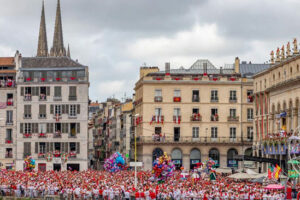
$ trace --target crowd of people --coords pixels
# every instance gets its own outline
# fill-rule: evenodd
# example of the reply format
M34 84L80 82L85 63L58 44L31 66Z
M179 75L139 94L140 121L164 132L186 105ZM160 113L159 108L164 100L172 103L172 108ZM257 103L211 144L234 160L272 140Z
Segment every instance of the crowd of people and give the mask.
M34 198L43 197L46 195L58 195L66 199L105 199L109 200L118 199L136 199L140 200L163 199L173 199L177 200L184 199L196 199L219 200L223 199L227 200L236 199L250 200L259 199L270 199L275 200L284 199L284 194L282 190L265 190L261 184L244 181L235 181L219 174L214 182L207 179L193 179L191 174L185 178L182 178L179 171L174 172L174 175L170 177L161 184L151 180L152 175L151 171L141 171L137 173L138 183L136 189L134 186L134 172L129 170L112 173L104 171L97 171L91 170L78 172L74 171L56 171L36 172L10 171L2 170L0 173L0 190L2 196L10 196ZM300 191L300 185L297 185L297 190Z

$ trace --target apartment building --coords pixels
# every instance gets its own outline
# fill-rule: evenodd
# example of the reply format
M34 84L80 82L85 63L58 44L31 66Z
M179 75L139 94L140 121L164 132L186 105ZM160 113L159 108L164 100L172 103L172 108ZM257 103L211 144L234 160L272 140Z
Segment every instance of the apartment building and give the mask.
M287 137L291 136L296 130L299 134L300 116L299 102L300 92L300 56L296 39L293 40L293 49L290 48L290 43L287 44L285 52L285 45L280 49L278 48L274 56L273 50L271 53L271 66L266 70L261 72L254 76L255 117L254 126L255 127L254 136L254 155L259 157L279 160L285 170L287 165L286 161L287 153ZM258 167L263 171L267 171L268 164L266 163L258 163Z
M135 87L134 117L139 122L135 128L137 139L138 151L138 160L144 162L144 169L151 169L153 160L154 160L166 151L171 157L178 169L183 166L187 169L191 169L199 162L204 162L209 158L215 160L218 167L237 167L242 164L233 158L236 155L252 154L253 130L253 105L252 101L253 87L253 74L266 68L269 65L261 64L254 64L243 62L241 64L237 57L235 63L221 68L217 68L208 60L198 60L189 68L170 69L170 64L166 63L164 71L160 71L158 67L140 67L140 78Z
M15 169L16 141L16 82L16 73L14 57L1 57L0 60L0 169Z

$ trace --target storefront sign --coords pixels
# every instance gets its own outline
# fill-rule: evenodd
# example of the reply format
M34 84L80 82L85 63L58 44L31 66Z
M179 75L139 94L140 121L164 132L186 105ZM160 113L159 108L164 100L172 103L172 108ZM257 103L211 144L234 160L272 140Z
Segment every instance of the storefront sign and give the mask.
M238 162L235 160L228 160L228 167L238 167Z

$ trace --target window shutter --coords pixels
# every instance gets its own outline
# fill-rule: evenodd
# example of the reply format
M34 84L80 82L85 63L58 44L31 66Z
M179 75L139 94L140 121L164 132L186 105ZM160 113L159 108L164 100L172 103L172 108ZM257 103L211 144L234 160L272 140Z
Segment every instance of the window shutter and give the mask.
M21 87L21 96L24 96L24 87Z
M61 144L61 148L62 152L65 152L65 148L64 147L65 143L63 141Z
M52 103L50 106L50 114L53 114L54 112L54 105Z
M66 114L66 108L65 110L66 105L62 105L62 114Z
M36 96L39 96L40 91L40 87L36 87Z
M31 105L28 105L28 114L32 115L31 114Z
M31 87L31 90L32 96L36 96L36 88L35 87Z
M31 155L31 142L28 142L28 155Z
M45 132L50 133L50 123L47 123L47 131Z
M80 123L78 123L76 124L77 132L76 130L77 134L80 133Z
M77 108L77 114L80 114L80 105L78 103Z
M38 133L38 123L35 123L35 133Z
M66 105L66 114L69 114L69 105Z
M66 142L65 143L65 152L68 152L68 144L70 143Z
M50 142L50 151L53 152L53 142Z
M24 158L28 153L28 146L26 141L24 144Z
M66 133L69 133L69 124L67 122L65 126L66 130Z
M46 151L48 154L49 150L49 142L46 142Z
M38 147L39 143L37 142L35 142L35 153L38 154Z
M53 126L53 123L50 123L50 133L54 133L53 128L54 124Z
M22 135L23 131L23 123L20 123L20 132Z
M76 153L79 154L80 154L80 142L77 142L76 145Z
M50 96L50 87L46 87L46 95L49 96Z

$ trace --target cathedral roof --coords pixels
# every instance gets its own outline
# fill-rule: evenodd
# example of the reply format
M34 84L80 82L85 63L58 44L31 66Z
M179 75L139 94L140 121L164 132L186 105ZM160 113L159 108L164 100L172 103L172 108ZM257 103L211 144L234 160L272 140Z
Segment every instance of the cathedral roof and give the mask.
M85 67L85 66L75 61L68 57L23 57L22 60L22 68L65 68L81 68Z

